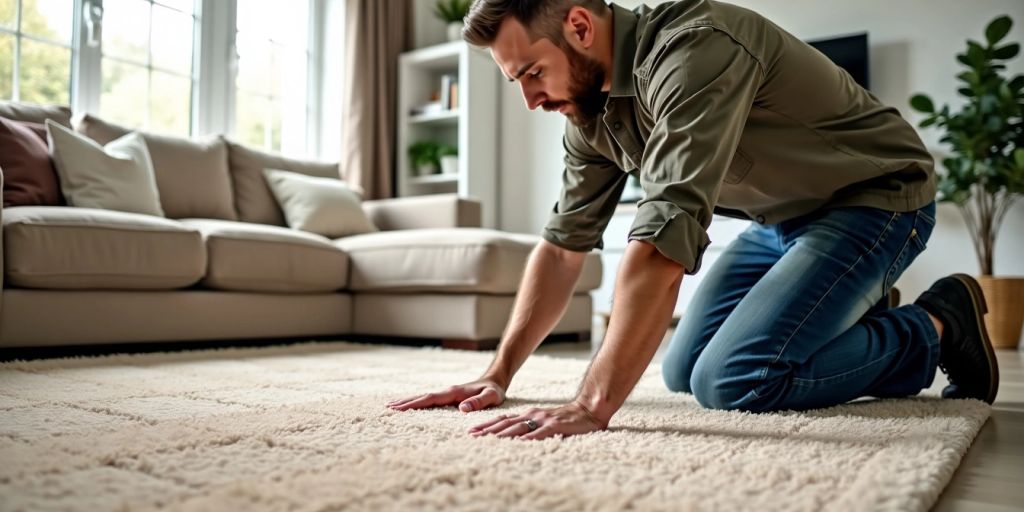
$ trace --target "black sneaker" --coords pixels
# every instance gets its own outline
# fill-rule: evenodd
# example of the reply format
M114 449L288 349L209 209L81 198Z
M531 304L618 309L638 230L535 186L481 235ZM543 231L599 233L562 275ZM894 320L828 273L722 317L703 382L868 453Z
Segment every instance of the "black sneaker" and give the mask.
M943 323L943 332L940 342L939 368L948 376L950 383L942 392L943 398L974 398L992 404L996 396L999 383L998 367L993 348L986 329L983 315L988 311L981 288L975 279L965 274L954 274L937 281L914 302Z

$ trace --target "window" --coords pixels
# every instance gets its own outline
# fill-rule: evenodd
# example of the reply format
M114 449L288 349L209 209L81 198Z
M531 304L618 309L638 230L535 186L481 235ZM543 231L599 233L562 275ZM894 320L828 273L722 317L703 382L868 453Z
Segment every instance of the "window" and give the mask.
M74 0L0 0L0 98L27 102L68 104L70 100L73 51L71 43L73 30Z
M192 123L192 97L196 79L193 63L193 49L194 33L198 18L194 12L192 0L104 0L102 40L102 65L99 116L123 125L179 135L189 135Z
M256 147L292 154L306 154L308 146L307 125L311 115L308 90L311 53L309 47L310 31L309 2L289 2L287 9L282 9L277 1L269 0L237 0L236 19L236 45L238 57L237 74L235 81L235 136L242 142Z
M323 150L322 135L335 144L338 137L321 125L337 130L337 115L318 107L322 102L331 108L340 78L331 75L331 93L323 100L320 82L324 77L321 49L327 22L337 27L331 34L340 33L344 2L253 0L0 0L0 100L70 105L75 112L89 112L126 127L184 136L223 132L248 145L300 157L311 157Z

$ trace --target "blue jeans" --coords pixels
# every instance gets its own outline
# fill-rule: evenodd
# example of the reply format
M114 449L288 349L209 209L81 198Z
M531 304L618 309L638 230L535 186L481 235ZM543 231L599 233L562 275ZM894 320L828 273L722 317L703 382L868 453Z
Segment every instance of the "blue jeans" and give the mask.
M671 391L690 392L703 407L752 411L801 410L840 404L862 396L895 397L914 395L932 384L939 358L939 337L926 312L916 304L888 309L888 292L906 267L924 250L935 223L935 202L919 210L902 213L866 207L846 207L822 210L773 225L753 224L728 246L706 275L681 319L663 361L663 378Z

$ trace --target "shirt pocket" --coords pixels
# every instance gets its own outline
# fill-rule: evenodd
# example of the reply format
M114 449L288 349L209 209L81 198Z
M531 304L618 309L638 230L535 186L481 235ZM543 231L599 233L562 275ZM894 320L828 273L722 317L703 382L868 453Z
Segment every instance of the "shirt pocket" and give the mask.
M729 184L737 184L743 180L749 172L753 165L752 159L741 149L737 148L728 168L722 183Z

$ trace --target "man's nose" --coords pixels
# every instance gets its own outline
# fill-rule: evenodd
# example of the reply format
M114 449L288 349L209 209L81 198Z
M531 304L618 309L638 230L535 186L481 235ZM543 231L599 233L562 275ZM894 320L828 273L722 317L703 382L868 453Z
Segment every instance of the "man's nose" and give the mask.
M546 99L546 95L541 91L533 89L523 82L521 85L522 93L528 109L533 110L542 105Z

